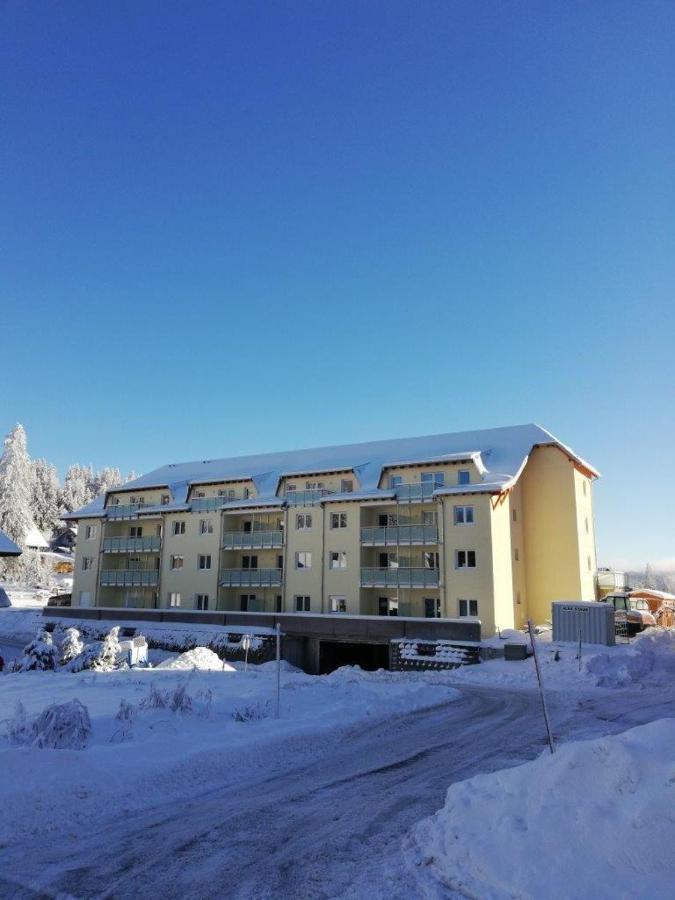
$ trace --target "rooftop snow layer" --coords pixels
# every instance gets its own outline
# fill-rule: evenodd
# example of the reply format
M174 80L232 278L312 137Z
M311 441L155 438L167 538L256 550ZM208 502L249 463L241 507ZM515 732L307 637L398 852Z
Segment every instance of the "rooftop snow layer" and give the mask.
M4 532L0 531L0 556L17 556L21 554L21 550Z
M520 473L533 447L540 445L556 445L595 475L599 475L592 467L542 427L535 423L491 429L388 440L365 443L171 464L158 468L110 492L129 491L168 486L171 493L172 506L187 502L190 485L249 478L254 481L258 494L256 501L272 499L276 496L281 478L288 472L317 473L353 469L359 480L358 493L377 492L383 468L422 462L475 459L483 481L473 488L498 491L510 486ZM100 497L92 503L66 518L81 518L100 515L102 505Z

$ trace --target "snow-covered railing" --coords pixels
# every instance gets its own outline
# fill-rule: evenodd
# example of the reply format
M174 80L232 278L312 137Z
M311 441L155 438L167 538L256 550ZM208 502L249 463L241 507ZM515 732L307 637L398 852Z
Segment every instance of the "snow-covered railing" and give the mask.
M480 645L477 641L475 645L464 642L460 644L445 640L414 640L405 639L392 641L392 669L441 669L454 668L479 662Z

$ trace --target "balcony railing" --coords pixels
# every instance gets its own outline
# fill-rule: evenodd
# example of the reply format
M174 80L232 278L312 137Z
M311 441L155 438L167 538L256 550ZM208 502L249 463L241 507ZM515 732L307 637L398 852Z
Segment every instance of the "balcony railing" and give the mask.
M222 549L226 550L249 549L270 549L281 548L283 545L283 531L279 530L261 531L241 532L225 532L223 536Z
M407 483L395 485L392 489L396 495L397 499L404 502L413 501L423 502L432 500L434 491L443 486L441 483L423 482L421 483Z
M259 569L221 569L220 587L238 587L242 586L249 587L281 586L282 581L282 569L261 568Z
M103 552L110 553L152 553L159 552L161 548L161 538L157 536L148 536L146 537L114 537L104 538L103 543Z
M402 567L396 568L389 567L385 568L361 568L361 586L366 587L435 587L439 585L439 569L422 567Z
M316 489L314 490L288 491L284 494L284 498L287 503L292 506L307 506L317 504L323 497L336 492L325 489Z
M207 497L199 498L195 497L190 500L190 506L193 511L215 511L221 509L225 503L234 501L235 498L229 498L225 496L218 496L214 497Z
M116 569L109 570L102 570L100 576L100 582L102 586L118 586L129 587L133 586L150 587L157 586L159 577L158 570L148 570L138 569L134 570Z
M106 511L108 519L135 518L138 514L138 512L143 510L145 504L139 503L135 503L133 504L114 504L107 507Z
M361 543L373 546L391 546L403 544L412 544L425 545L438 543L438 527L434 525L421 523L387 527L361 527Z

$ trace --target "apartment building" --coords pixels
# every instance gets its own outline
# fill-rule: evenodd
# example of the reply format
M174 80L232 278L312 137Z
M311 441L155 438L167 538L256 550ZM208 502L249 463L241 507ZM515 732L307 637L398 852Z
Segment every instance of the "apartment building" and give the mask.
M592 499L595 469L539 425L529 425L189 463L170 464L130 482L66 517L78 521L73 606L153 608L429 617L479 617L486 636L500 628L521 627L529 616L538 622L550 618L553 599L594 599L596 562Z

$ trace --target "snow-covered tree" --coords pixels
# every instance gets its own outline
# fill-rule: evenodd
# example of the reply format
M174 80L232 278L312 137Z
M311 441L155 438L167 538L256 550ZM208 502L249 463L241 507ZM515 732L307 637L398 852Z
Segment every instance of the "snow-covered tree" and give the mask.
M86 670L108 671L117 668L117 656L120 652L119 641L119 632L120 628L116 626L108 633L102 641L86 645L83 652L72 660L68 665L69 670L74 672Z
M61 495L61 506L63 511L70 512L79 508L90 502L95 496L92 490L92 486L95 477L92 467L75 464L67 470Z
M33 519L38 529L45 534L51 536L59 525L59 503L60 485L55 467L43 459L38 459L33 462L32 498L31 509Z
M15 667L15 671L23 672L34 670L52 670L56 668L57 658L57 648L53 641L52 636L48 631L40 631L34 640L29 643L24 649L24 653L22 658Z
M26 432L21 424L17 424L4 440L4 451L0 460L0 528L16 543L23 548L28 528L33 524L31 511L33 488L33 472L27 449Z
M82 642L80 633L78 629L71 627L65 630L64 637L61 646L61 657L60 661L63 666L78 656L84 651L84 643Z
M94 497L122 484L123 480L119 468L105 467L96 474L90 486Z

